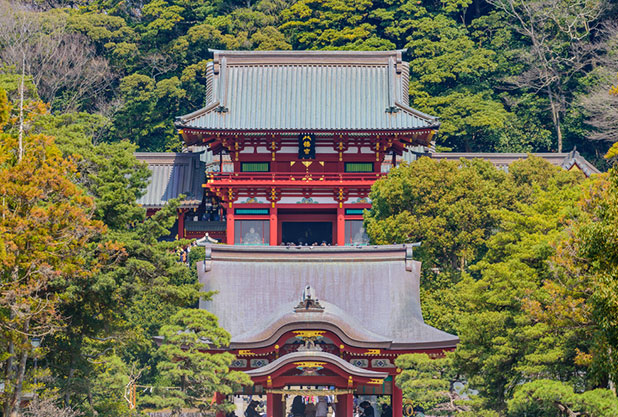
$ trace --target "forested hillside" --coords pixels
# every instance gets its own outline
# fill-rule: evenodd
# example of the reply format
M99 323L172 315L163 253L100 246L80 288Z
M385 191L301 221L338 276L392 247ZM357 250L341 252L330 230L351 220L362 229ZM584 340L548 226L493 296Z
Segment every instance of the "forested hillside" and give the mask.
M112 142L126 139L145 151L179 150L182 145L173 126L174 117L198 109L204 104L205 65L211 57L208 49L340 49L371 50L408 48L405 57L410 63L410 102L413 107L441 118L442 125L437 140L439 146L459 151L519 152L571 150L574 146L599 164L608 146L605 140L616 140L617 100L606 95L617 74L618 34L614 24L618 7L610 0L384 0L261 0L256 2L224 0L82 1L36 1L2 4L0 35L3 87L15 98L15 78L23 69L54 115L82 111L102 116L95 132L99 141Z
M173 118L204 105L206 64L211 57L208 49L341 49L372 50L406 48L410 69L410 105L441 118L438 148L462 151L514 152L570 150L575 147L602 168L616 161L616 148L603 158L611 143L618 141L618 3L608 0L318 0L282 1L129 0L0 2L0 368L2 416L17 417L21 396L38 395L25 415L44 417L72 416L69 406L88 416L136 416L148 409L192 407L211 413L226 406L212 403L213 392L230 393L249 382L244 374L229 371L231 354L207 355L194 348L185 350L186 361L176 361L179 350L205 339L222 346L230 340L210 313L194 308L200 295L194 265L201 252L191 252L189 263L181 262L177 251L190 241L163 241L175 219L176 200L148 219L136 202L143 191L150 172L132 156L135 151L181 150ZM372 188L373 210L366 214L366 227L374 244L424 241L414 256L423 262L422 297L425 319L435 327L458 334L462 342L455 353L435 361L422 356L404 356L397 364L403 371L400 382L407 398L434 415L485 416L618 416L615 385L618 374L618 241L618 170L588 180L532 157L503 171L479 160L459 164L425 159L396 169ZM140 385L135 410L127 386ZM152 337L165 334L169 343L157 347ZM455 391L455 383L464 383L469 392Z

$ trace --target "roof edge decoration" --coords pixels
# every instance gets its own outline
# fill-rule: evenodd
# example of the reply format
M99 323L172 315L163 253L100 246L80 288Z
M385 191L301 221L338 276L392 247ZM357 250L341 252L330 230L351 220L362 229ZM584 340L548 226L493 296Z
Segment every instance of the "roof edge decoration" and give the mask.
M225 50L209 49L209 52L213 53L214 59L215 71L217 70L216 65L221 63L222 58L226 58L226 65L271 64L345 64L350 65L354 64L359 65L383 65L386 59L391 58L395 59L397 64L402 64L402 55L407 49L380 51L349 51L327 50L303 50L289 51L285 50L263 51L231 50Z
M295 311L293 305L296 303L286 303L281 310L265 320L266 325L259 329L233 338L230 345L235 348L247 345L258 347L268 346L273 344L288 331L299 330L328 330L334 333L350 346L365 347L373 347L389 348L393 341L368 330L359 322L333 304L321 301L325 308L323 312L304 313Z
M357 367L335 355L328 352L295 352L285 355L270 363L260 368L254 369L246 372L249 376L254 377L266 376L271 374L284 366L292 363L308 361L310 362L321 361L329 363L341 369L348 374L354 376L364 378L376 378L383 379L388 377L388 373L374 371Z

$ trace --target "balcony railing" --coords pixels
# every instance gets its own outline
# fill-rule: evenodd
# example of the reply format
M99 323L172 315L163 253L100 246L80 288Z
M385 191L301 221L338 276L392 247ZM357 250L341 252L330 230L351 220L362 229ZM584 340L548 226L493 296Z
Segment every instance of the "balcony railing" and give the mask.
M316 182L316 181L333 183L334 182L372 182L388 174L385 173L305 173L301 172L295 173L268 172L254 173L214 173L208 172L206 178L208 183L226 183L249 182L263 183L270 182Z

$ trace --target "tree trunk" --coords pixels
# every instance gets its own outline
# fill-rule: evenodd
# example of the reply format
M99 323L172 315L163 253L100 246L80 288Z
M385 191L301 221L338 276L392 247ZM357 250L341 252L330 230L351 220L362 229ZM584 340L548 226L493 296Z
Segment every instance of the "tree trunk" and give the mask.
M14 341L10 339L8 346L8 352L9 356L6 362L5 373L5 394L4 392L5 401L3 409L3 415L8 416L10 412L12 407L11 398L6 391L12 378L12 373L14 369L14 362L15 348ZM15 316L15 312L11 309L9 314L10 322L14 320ZM14 269L12 276L16 277L17 273Z
M18 160L20 163L22 159L24 151L23 144L24 116L23 118L24 102L24 89L25 67L25 55L23 55L22 64L22 70L20 88L20 104L19 127L19 139Z
M13 417L18 417L20 409L22 393L23 382L25 373L26 364L28 356L28 352L27 349L23 349L20 359L18 372L14 390L12 395L11 402L13 406L11 412L6 416Z
M72 382L72 378L75 372L74 363L75 363L73 359L72 360L67 379L67 383L65 388L64 401L64 407L67 408L70 406L70 386Z
M552 118L556 132L558 141L558 153L562 152L563 139L561 130L559 109L558 109L553 96L553 92L550 85L548 88L548 95L550 102Z
M608 356L610 364L610 370L608 373L608 387L613 393L615 397L616 395L616 386L613 377L613 372L614 368L613 364L612 349L610 346L608 349Z

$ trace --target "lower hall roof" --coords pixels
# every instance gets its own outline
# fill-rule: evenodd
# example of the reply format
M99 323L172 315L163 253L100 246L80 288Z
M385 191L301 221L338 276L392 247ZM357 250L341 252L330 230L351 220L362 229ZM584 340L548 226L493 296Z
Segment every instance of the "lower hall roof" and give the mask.
M452 348L456 346L458 338L427 325L423 319L420 304L420 262L412 261L412 247L402 245L382 246L336 247L249 247L225 245L212 245L206 247L206 260L198 265L198 275L204 291L217 291L212 300L200 302L200 306L217 315L221 326L232 334L231 348L257 346L273 342L275 336L287 329L321 329L330 325L337 328L350 343L359 346L375 343L386 349ZM294 309L305 286L310 286L325 309L321 312L302 312Z

